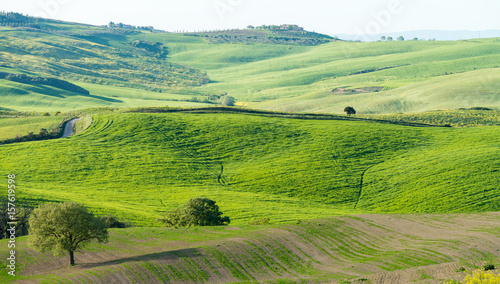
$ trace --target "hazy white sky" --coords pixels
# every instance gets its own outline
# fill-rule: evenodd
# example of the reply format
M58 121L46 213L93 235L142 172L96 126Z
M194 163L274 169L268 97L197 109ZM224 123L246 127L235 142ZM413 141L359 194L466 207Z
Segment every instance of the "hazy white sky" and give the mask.
M240 28L250 25L275 24L297 24L311 30L332 35L343 33L355 34L395 32L432 29L447 30L475 30L500 29L500 0L494 0L333 0L128 0L0 0L0 10L20 12L26 14L70 21L100 25L106 24L111 21L143 26L150 25L169 31L187 30L192 31L213 29Z

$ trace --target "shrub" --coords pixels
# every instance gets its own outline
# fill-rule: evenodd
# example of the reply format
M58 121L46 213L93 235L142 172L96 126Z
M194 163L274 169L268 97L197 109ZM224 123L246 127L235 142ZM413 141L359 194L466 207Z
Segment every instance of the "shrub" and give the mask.
M230 223L230 218L227 216L222 217L223 213L219 209L215 201L205 198L196 198L190 200L183 206L172 210L167 213L165 218L159 220L167 226L175 227L196 226L211 226L226 225Z
M235 99L233 97L229 96L225 95L227 96L224 96L220 98L220 102L222 106L234 106L235 102Z
M107 227L110 228L124 228L129 227L126 223L122 222L119 221L117 217L112 215L107 215L109 216L104 216L103 218Z
M492 264L487 264L483 266L484 271L495 270L495 266Z

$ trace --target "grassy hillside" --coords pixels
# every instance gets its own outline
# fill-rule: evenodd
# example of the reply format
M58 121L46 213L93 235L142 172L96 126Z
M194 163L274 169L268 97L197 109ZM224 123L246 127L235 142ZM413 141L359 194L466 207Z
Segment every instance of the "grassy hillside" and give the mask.
M79 201L99 215L111 214L140 227L111 231L111 245L93 245L89 252L76 257L83 265L67 269L65 261L26 249L26 237L19 238L19 281L118 283L266 282L279 283L336 281L406 283L459 279L454 270L477 267L486 261L498 263L498 214L500 203L498 191L500 160L500 44L497 39L451 42L382 42L364 43L342 42L314 33L248 30L187 34L93 26L24 17L0 16L0 140L52 128L65 117L83 117L75 126L76 135L68 138L0 145L0 175L16 174L16 198L35 205L45 202ZM212 198L232 221L230 227L175 229L160 228L158 218L194 197ZM155 107L202 107L218 105L221 94L232 96L242 108L188 109ZM310 113L342 113L346 106L353 106L359 114L353 117ZM270 218L272 225L265 227L247 225L256 218ZM0 241L1 260L6 252L5 241ZM4 269L0 271L0 282L8 279Z
M500 125L500 111L480 109L461 109L457 110L444 110L420 113L408 114L369 115L361 115L357 117L373 118L392 121L396 123L399 122L408 122L423 123L437 125L447 125L455 127L471 127Z
M8 116L4 117L0 116L0 141L3 140L14 138L17 136L24 136L31 132L35 133L39 133L42 128L51 131L67 118L65 117L52 116L22 117L10 117Z
M461 280L467 272L487 264L500 265L498 220L500 216L496 213L478 214L417 215L371 215L349 216L307 221L292 225L252 226L177 229L169 228L143 228L111 229L109 245L92 245L88 251L75 254L77 266L67 267L68 257L58 258L34 252L27 247L27 238L23 237L17 239L19 264L16 280L20 283L114 283L332 283L441 283L449 279ZM0 251L3 265L7 256L6 241L0 240ZM0 273L0 281L11 281L3 268Z
M91 96L84 97L40 86L22 86L0 79L1 93L5 98L11 107L18 110L38 109L65 110L97 106L127 107L132 106L194 106L210 96L226 93L236 98L239 104L263 109L289 111L341 113L345 106L351 105L361 113L377 113L418 112L441 109L467 108L481 106L499 109L498 76L500 43L495 39L449 42L425 42L421 41L360 43L337 41L315 46L303 46L293 43L249 42L247 37L262 36L270 31L252 30L230 31L194 35L100 27L42 20L39 28L23 26L16 27L6 26L0 27L0 58L3 63L0 72L19 73L64 79L90 90ZM293 32L298 39L312 36ZM161 57L153 49L161 46ZM62 97L54 96L54 92L60 93ZM26 95L20 100L19 92ZM121 90L126 90L127 95L123 96Z
M497 79L498 69L474 71L478 69L498 67L499 61L496 54L500 45L491 43L440 42L436 43L420 42L380 43L338 43L322 45L307 52L233 67L209 71L209 76L218 83L203 87L210 90L224 89L243 101L260 102L249 105L256 107L276 110L293 111L304 111L341 112L345 106L350 104L364 113L414 112L435 109L482 106L498 107ZM337 94L332 91L337 88L362 89L361 91L348 94ZM367 87L383 91L377 92L362 90Z
M274 222L288 222L294 220L356 212L478 212L498 210L499 197L496 193L499 178L497 174L500 137L498 127L468 128L421 128L369 122L285 119L242 114L208 113L172 113L168 114L122 114L96 115L89 129L79 135L65 139L0 146L2 173L16 173L20 189L18 197L38 202L52 200L79 200L100 213L112 213L143 225L153 225L162 214L192 198L202 196L217 200L225 213L232 217L235 224L243 224L257 217L271 217Z

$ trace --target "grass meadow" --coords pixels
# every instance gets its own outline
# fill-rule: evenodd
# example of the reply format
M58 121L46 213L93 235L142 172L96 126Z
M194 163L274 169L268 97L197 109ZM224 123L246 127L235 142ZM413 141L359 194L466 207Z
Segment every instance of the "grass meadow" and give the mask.
M94 116L92 125L85 131L71 138L0 146L2 173L16 173L19 185L19 197L34 202L79 200L100 214L113 214L142 226L158 226L157 217L195 197L207 197L216 200L224 212L232 218L234 224L245 224L255 218L268 217L275 223L297 222L297 220L344 214L375 212L400 213L497 211L499 202L496 192L498 182L498 127L464 128L414 127L358 121L332 121L277 118L243 114L220 114L171 113L167 114L111 114Z
M35 117L0 117L0 141L14 138L18 137L24 136L31 132L38 134L42 128L49 131L55 129L59 124L65 120L65 117L51 116L37 116Z

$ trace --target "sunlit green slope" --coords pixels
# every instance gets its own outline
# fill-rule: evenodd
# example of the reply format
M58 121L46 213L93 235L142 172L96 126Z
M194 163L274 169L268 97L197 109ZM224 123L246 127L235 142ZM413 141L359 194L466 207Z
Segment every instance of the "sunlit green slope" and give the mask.
M1 72L19 72L44 77L54 77L72 82L90 90L91 97L71 96L63 91L46 89L39 86L11 86L10 82L0 78L2 100L0 108L8 104L15 110L64 110L98 106L128 107L133 106L156 106L203 105L212 96L226 93L236 98L239 105L272 110L339 113L349 104L361 113L421 112L430 110L480 106L500 108L498 89L500 58L500 44L497 39L490 39L449 42L420 41L360 43L339 41L313 46L260 43L211 43L205 37L174 33L119 29L48 21L44 21L45 30L28 30L20 28L1 27L0 48ZM137 42L148 45L160 44L168 54L164 57L137 46ZM13 96L17 88L26 93L23 100ZM61 93L64 98L50 95L55 92ZM136 95L129 90L138 90ZM218 103L213 99L209 103Z
M269 217L278 222L314 217L356 212L453 212L498 210L499 200L498 190L499 178L495 171L499 168L500 142L499 127L455 129L451 128L420 128L370 122L306 120L266 117L238 114L207 114L177 113L173 114L120 114L95 116L93 125L80 135L65 139L0 146L1 172L17 174L19 197L40 201L55 200L77 200L103 213L112 213L143 224L151 224L166 211L194 197L203 196L217 200L237 224L257 217Z

